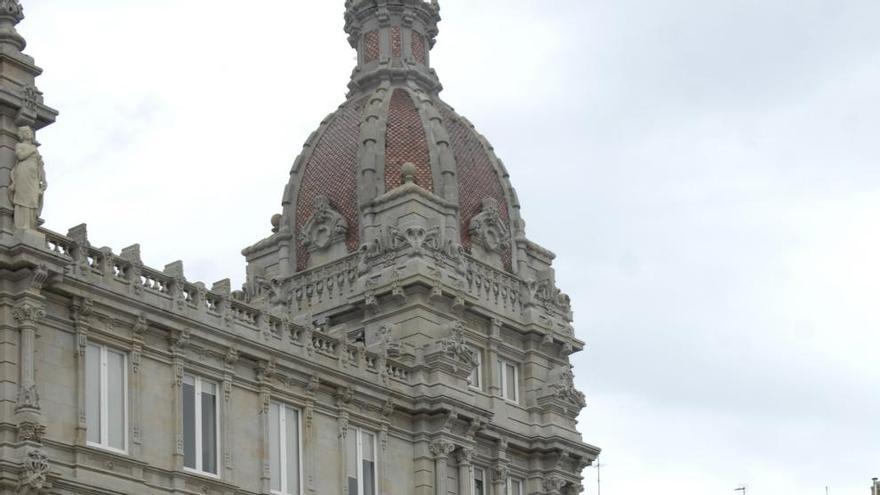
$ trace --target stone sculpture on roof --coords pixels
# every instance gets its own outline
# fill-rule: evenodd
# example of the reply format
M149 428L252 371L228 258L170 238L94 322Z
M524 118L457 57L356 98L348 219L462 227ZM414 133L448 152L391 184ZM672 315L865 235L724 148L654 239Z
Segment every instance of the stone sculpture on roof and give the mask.
M14 217L16 227L20 229L37 229L38 219L43 207L43 195L48 186L46 179L43 160L38 150L38 146L35 141L33 128L23 126L18 129L19 142L15 147L17 162L12 170L9 191L10 199L14 206Z
M573 330L570 302L556 285L552 253L529 240L507 169L475 127L440 98L442 87L430 60L440 21L438 3L421 0L350 0L345 3L345 32L358 57L345 100L308 139L294 163L267 236L243 250L247 277L238 291L227 278L211 284L188 280L181 260L157 269L146 265L139 243L116 250L91 241L85 223L58 234L39 224L46 177L34 133L54 121L56 112L45 105L34 81L39 73L14 27L23 17L18 0L0 0L0 115L0 183L0 340L7 365L0 368L0 436L6 440L0 458L0 485L19 495L119 493L239 495L574 495L582 491L583 469L597 459L599 449L582 441L577 419L587 400L576 387L569 355L586 347Z

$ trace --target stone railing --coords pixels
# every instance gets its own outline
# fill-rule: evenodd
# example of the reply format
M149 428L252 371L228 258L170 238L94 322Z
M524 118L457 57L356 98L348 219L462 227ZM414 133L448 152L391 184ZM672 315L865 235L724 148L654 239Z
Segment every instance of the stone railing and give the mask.
M467 257L467 272L465 278L465 288L468 295L476 298L488 306L519 313L523 308L521 296L527 288L525 283L519 278L514 275L481 262L471 257Z
M327 357L343 365L363 369L370 373L404 383L408 382L411 373L408 366L383 357L373 352L344 343L338 338L289 324L277 316L225 293L208 290L203 284L190 282L181 277L145 266L137 256L116 255L106 248L99 249L80 245L71 238L46 230L46 250L68 260L70 276L98 284L110 289L139 297L157 297L170 307L192 311L191 316L204 315L210 325L238 325L254 332L255 338L262 331L267 338L283 339L286 334L293 345L306 347L308 352ZM357 291L359 257L356 253L335 262L299 273L290 279L288 287L293 291L293 311L313 310L336 303ZM507 286L514 277L484 267L468 279L468 294L488 301L493 301L506 307L516 302Z
M298 273L291 278L289 286L293 293L293 303L298 311L324 306L337 301L355 290L358 277L358 254L353 254L331 263Z

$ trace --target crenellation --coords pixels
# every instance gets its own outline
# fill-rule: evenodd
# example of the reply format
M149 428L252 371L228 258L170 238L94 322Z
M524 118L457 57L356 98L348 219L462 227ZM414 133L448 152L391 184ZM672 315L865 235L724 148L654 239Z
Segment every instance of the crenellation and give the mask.
M571 495L580 485L580 472L600 451L582 442L575 419L587 401L574 385L569 355L585 345L574 337L570 300L556 287L552 253L528 240L507 170L483 136L439 99L440 84L428 62L439 19L438 5L418 0L360 0L346 3L346 30L359 53L349 100L321 123L295 162L270 236L244 250L248 277L240 290L232 290L229 278L210 285L186 279L182 260L157 269L144 265L138 243L120 250L93 247L84 223L62 235L38 226L0 237L0 398L14 423L0 422L0 439L14 446L16 460L0 462L0 477L31 487L53 485L56 492L258 494L272 491L280 439L299 443L301 494L345 494L350 483L361 484L371 461L376 493L387 495L471 494L476 474L499 495L509 483L520 483L524 493ZM418 113L413 133L396 145L393 177L386 181L387 132L404 121L391 101L395 93L412 101ZM50 121L36 87L22 103L39 125ZM318 159L335 175L304 180ZM0 203L0 232L12 226ZM0 136L16 136L2 121ZM295 435L283 429L289 420L298 427ZM0 169L10 160L0 152Z

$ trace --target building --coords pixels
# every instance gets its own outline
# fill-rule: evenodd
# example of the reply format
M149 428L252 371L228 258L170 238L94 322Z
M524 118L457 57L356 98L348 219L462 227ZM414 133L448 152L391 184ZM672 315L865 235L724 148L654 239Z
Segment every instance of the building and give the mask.
M880 480L877 479L879 478L873 478L872 481L872 486L871 495L880 495Z
M19 0L0 0L0 445L0 494L122 494L571 495L583 491L581 472L596 459L600 450L583 442L575 424L586 400L574 387L569 355L585 345L574 336L569 299L556 287L551 252L527 240L517 198L504 167L484 138L437 95L442 87L429 62L439 19L439 5L421 0L348 0L345 5L345 31L358 56L346 101L307 141L293 168L269 236L244 249L248 279L241 290L232 290L228 279L209 285L188 280L180 261L156 270L143 264L137 244L115 252L90 239L84 224L62 235L43 228L39 217L45 185L45 168L32 133L56 120L34 83L39 72L14 27L24 18Z

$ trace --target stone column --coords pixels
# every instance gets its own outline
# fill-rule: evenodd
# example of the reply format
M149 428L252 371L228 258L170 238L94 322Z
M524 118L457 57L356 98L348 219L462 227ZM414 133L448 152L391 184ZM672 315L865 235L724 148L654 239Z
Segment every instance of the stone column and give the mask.
M494 488L494 495L506 495L506 488L508 476L508 468L506 464L497 464L493 470L494 477L493 478L492 484Z
M148 325L145 316L141 313L132 328L132 339L130 365L131 373L129 389L130 403L129 413L131 436L131 455L135 458L140 458L142 451L143 425L142 416L142 376L141 369L143 357L144 336L148 329Z
M448 495L447 480L447 465L449 455L455 450L456 446L452 443L446 440L441 439L434 442L430 445L430 451L435 460L435 495Z
M459 486L458 495L473 495L474 477L472 461L474 453L474 450L469 448L462 448L457 451L457 458L459 470Z
M46 311L43 304L29 301L24 301L16 306L13 311L13 316L19 327L20 364L19 385L16 407L16 413L25 417L29 420L37 420L40 415L40 406L35 374L35 342L38 322L46 316Z
M224 358L223 399L220 405L223 454L224 464L223 479L230 482L234 480L233 474L234 470L234 449L231 432L231 416L230 403L233 386L233 381L235 373L235 366L239 358L239 354L237 348L232 347L227 349L227 352Z
M178 331L179 330L172 331L170 348L172 359L172 364L174 375L174 380L172 386L172 405L173 409L175 450L173 456L173 468L179 471L184 469L184 441L182 395L183 391L183 382L185 370L185 349L188 344L189 338L189 334L188 330Z
M384 404L381 412L382 418L381 428L379 433L380 449L378 462L379 474L379 493L382 494L388 493L391 483L388 479L388 441L391 418L394 412L396 406L393 399L389 398Z
M312 376L307 384L305 388L307 398L304 412L305 422L303 445L303 452L316 452L317 444L317 439L314 424L314 419L316 400L316 394L320 385L320 379L316 376ZM304 458L305 481L306 487L309 493L316 493L315 486L315 461L316 455L306 455Z
M347 461L347 435L351 434L349 426L350 414L348 410L348 406L353 398L353 390L349 387L337 389L336 396L336 404L339 411L338 422L338 449L340 461L339 480L340 493L348 495L348 491L347 474L348 470Z
M75 298L70 308L76 334L76 348L75 353L76 375L77 413L76 444L82 446L86 445L87 441L86 394L86 352L88 344L89 330L89 316L92 311L92 304L90 300Z
M488 342L487 353L488 366L484 366L490 396L497 397L501 395L501 378L498 374L498 348L500 340L500 335L502 323L497 319L492 319Z
M261 493L271 493L271 466L269 436L269 411L271 404L271 380L274 375L275 369L274 361L265 361L260 363L257 369L257 380L259 384L260 407L259 411L261 438L260 447L261 483Z

